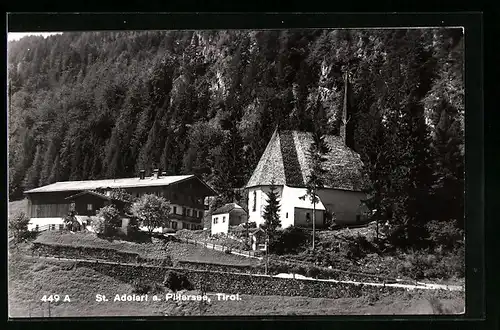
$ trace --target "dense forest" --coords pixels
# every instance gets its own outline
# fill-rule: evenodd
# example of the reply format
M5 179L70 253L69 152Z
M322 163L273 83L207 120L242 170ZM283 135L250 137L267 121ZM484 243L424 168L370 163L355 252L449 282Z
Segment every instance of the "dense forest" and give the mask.
M171 175L186 173L198 174L222 193L243 186L249 178L277 124L282 128L338 134L343 101L344 74L348 72L351 89L349 104L352 110L355 149L362 157L369 182L367 205L411 226L427 219L463 221L464 166L464 130L463 29L371 29L364 30L172 31L104 32L73 32L47 37L32 36L8 43L9 118L9 199L21 198L24 190L58 181L129 177L137 176L138 170L159 167Z

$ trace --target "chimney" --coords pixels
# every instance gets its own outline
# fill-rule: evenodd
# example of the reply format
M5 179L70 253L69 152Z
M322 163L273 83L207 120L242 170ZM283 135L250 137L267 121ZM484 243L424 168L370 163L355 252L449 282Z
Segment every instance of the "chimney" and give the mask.
M145 178L145 170L140 170L139 175L140 180L146 179Z
M153 170L153 174L151 178L152 179L158 179L159 173L159 169L155 169Z

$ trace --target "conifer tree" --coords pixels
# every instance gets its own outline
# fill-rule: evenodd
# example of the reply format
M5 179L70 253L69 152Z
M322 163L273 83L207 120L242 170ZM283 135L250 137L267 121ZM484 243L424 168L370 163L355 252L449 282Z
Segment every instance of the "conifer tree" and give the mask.
M266 193L267 199L267 204L264 208L263 218L265 221L264 225L270 235L276 232L277 228L281 227L280 214L280 202L278 194L276 191L276 187L272 181L270 188L270 191Z
M306 183L306 195L302 196L301 199L309 198L313 205L312 224L313 231L312 234L312 249L315 250L316 205L320 201L317 194L318 190L324 187L325 183L325 176L327 172L323 165L327 161L326 154L331 150L325 141L325 137L318 128L312 135L312 142L307 152L307 154L311 170Z

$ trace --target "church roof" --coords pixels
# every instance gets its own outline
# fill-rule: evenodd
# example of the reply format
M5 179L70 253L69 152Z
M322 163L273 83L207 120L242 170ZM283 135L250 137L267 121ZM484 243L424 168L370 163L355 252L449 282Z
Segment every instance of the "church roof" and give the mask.
M266 185L271 185L272 180L277 185L285 185L293 187L305 187L306 182L311 170L311 164L307 156L307 152L313 140L312 133L297 131L280 131L276 130L273 134L259 162L245 188ZM330 152L326 155L327 161L323 164L327 172L325 179L325 188L338 189L356 191L361 191L363 183L361 171L362 163L359 154L345 145L339 136L328 135L324 138L330 148Z

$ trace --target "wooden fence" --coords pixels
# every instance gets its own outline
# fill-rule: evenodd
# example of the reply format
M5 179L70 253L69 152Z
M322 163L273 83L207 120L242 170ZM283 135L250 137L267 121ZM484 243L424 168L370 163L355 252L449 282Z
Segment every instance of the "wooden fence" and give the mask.
M64 230L66 226L63 224L47 224L42 226L36 225L30 230L39 232L46 231L55 231Z
M250 250L241 250L233 248L228 247L228 246L216 244L205 241L196 240L194 239L184 238L180 238L182 242L184 242L190 244L201 245L208 249L224 252L251 258L262 260L262 257L257 256L258 252Z

